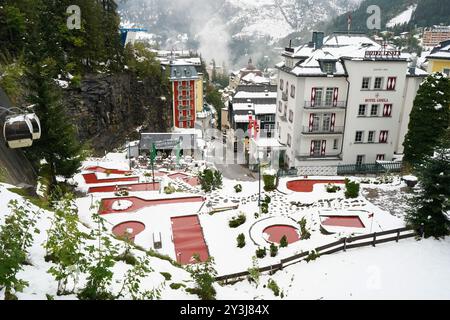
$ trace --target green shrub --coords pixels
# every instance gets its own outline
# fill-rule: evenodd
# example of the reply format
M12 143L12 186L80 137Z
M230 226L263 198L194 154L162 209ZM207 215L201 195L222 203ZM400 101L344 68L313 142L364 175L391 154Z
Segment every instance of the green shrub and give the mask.
M245 235L242 233L238 235L237 240L237 246L238 248L242 248L245 247L246 244Z
M276 189L276 176L274 175L263 175L264 186L264 190L268 192L273 191Z
M264 201L264 203L270 204L271 202L271 197L267 195L266 194Z
M305 259L308 263L311 261L313 261L320 257L320 254L318 253L314 250L312 251L310 251L308 255Z
M218 170L206 169L202 172L200 172L198 176L199 180L202 190L206 192L210 192L214 190L222 188L223 183L222 179L222 175Z
M167 185L169 186L164 187L164 193L167 194L172 194L176 192L177 191L175 187L172 186L172 184Z
M288 246L288 242L286 234L285 236L284 234L280 240L280 247L283 248Z
M171 280L172 276L170 273L166 272L160 272L160 273L165 279L167 281Z
M307 230L306 223L307 223L305 217L304 217L297 223L299 223L301 231L301 238L305 240L309 239L311 237L311 233Z
M261 212L265 214L269 213L269 206L266 202L262 202L261 205Z
M277 256L278 252L278 248L273 242L270 246L270 256L273 257Z
M272 290L275 296L280 296L280 289L276 282L272 279L269 279L267 286L270 290Z
M338 186L333 184L330 184L326 185L326 191L329 193L336 193L336 192L341 190L341 187Z
M360 184L349 180L350 179L346 179L345 182L346 189L345 194L345 196L347 199L352 198L357 198L359 195L360 188Z
M237 216L232 218L229 222L229 227L232 228L236 228L240 226L246 222L246 217L244 213L241 213L241 214Z
M177 290L182 287L186 287L186 285L181 283L172 283L168 286L172 289L175 290Z
M266 256L267 252L266 248L258 248L256 251L256 257L262 259L260 258L264 258Z
M234 189L236 193L238 193L242 192L242 185L240 184L238 184L234 186Z

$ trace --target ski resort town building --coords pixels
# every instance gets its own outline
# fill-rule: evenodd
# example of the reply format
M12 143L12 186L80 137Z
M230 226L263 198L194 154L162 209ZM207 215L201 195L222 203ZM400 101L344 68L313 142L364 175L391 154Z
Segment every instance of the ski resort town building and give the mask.
M424 31L423 38L423 47L428 48L432 48L438 45L443 41L449 40L450 38L450 26L434 26L430 28L429 28Z
M440 43L440 44L433 49L427 57L428 63L428 73L435 73L440 72L450 77L450 35L449 39Z
M324 38L324 33L314 32L312 42L296 48L286 48L283 54L284 61L278 64L279 76L277 96L276 133L279 143L287 147L283 157L286 167L295 168L306 166L332 166L344 164L355 164L374 163L382 160L391 161L403 153L403 142L408 128L409 116L417 90L427 73L411 64L409 56L386 46L382 46L363 34L336 33Z

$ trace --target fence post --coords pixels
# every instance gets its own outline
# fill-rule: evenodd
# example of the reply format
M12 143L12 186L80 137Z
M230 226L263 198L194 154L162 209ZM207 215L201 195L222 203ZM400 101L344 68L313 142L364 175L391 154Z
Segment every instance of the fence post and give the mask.
M400 233L400 229L398 229L397 232L397 237L396 242L399 242Z
M375 247L376 245L376 231L373 235L373 242L372 246Z
M344 240L344 244L343 251L346 252L347 244L347 238L346 237L342 240Z

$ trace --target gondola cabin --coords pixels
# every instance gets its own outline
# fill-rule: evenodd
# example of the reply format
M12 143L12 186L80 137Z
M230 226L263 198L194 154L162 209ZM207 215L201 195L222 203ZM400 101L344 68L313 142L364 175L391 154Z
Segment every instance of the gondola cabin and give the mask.
M39 119L36 114L32 113L26 115L27 119L31 122L32 128L32 136L33 140L36 140L40 139L41 135L41 125Z
M4 138L9 148L14 149L28 147L32 146L33 140L33 126L31 122L26 115L19 115L6 118L3 129Z

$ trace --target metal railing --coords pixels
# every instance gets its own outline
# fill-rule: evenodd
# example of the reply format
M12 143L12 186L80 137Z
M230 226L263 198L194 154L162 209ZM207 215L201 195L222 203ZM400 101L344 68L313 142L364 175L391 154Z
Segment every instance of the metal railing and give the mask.
M307 109L336 109L334 108L342 109L346 108L347 104L347 102L345 101L338 101L335 106L333 103L334 102L330 102L323 100L325 101L317 101L313 103L312 101L305 101L304 108Z
M337 171L338 175L359 174L377 174L389 172L401 172L402 168L402 162L378 162L380 163L364 164L340 165L337 166Z
M295 157L300 160L319 159L317 160L324 159L342 159L342 155L340 154L327 154L323 155L319 154L299 154Z
M334 128L321 126L317 127L313 127L311 131L309 126L303 126L302 131L303 134L342 134L344 131L344 127L342 126L335 126Z

